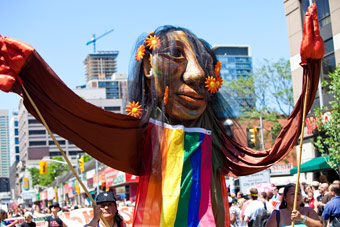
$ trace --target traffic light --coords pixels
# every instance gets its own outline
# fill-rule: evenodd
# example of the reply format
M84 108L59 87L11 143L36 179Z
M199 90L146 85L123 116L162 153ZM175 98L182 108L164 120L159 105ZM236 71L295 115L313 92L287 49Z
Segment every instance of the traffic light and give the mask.
M75 190L77 194L80 194L80 187L78 185L78 181L75 181Z
M27 190L29 189L29 181L27 177L24 177L24 189Z
M84 157L83 156L79 159L79 163L80 171L83 172L84 172Z
M257 128L251 128L247 129L247 136L248 146L252 148L256 147L258 143Z
M47 161L40 161L40 174L47 174Z

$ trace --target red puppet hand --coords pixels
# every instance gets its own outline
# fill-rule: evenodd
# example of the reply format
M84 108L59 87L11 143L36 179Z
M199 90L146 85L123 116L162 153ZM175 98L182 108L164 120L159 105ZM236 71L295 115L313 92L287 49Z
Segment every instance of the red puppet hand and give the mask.
M308 58L317 59L321 59L323 56L325 51L324 44L324 43L320 34L318 22L317 10L316 5L314 2L308 9L305 16L304 28L304 32L300 50L300 52L302 63L306 63Z
M11 91L12 87L17 79L17 75L19 74L27 59L34 50L31 46L23 42L7 37L2 37L0 34L0 90L7 92Z

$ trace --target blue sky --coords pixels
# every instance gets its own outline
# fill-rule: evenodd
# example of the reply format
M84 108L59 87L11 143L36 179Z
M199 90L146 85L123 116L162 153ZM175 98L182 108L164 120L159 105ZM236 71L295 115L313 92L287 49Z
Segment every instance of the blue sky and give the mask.
M2 21L0 29L0 34L24 41L32 45L59 76L71 89L78 85L85 84L85 68L83 62L87 54L93 52L93 46L86 46L87 42L92 39L92 34L100 35L113 28L115 31L97 41L97 50L119 50L118 67L118 73L127 73L131 50L138 36L143 33L149 33L159 26L169 24L188 28L199 37L204 39L212 45L221 44L231 45L229 44L250 45L254 66L264 58L275 60L282 58L289 59L289 48L286 21L283 2L279 0L241 0L235 1L227 0L213 1L173 0L169 1L155 0L144 1L84 0L57 0L53 1L39 0L24 1L15 0L1 2L1 13ZM0 91L0 109L7 109L11 112L18 109L19 97L15 94L7 94Z

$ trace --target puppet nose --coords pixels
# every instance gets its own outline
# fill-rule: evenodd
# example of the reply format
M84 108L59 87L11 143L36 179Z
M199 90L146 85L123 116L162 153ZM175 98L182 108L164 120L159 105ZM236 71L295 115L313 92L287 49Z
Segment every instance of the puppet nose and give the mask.
M204 71L196 59L193 59L188 61L186 70L183 76L185 83L190 84L194 83L195 84L200 85L204 83L204 75L205 75Z

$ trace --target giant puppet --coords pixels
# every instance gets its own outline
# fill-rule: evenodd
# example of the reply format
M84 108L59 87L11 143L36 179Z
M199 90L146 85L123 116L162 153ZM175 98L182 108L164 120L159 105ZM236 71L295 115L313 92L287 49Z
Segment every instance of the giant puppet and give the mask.
M301 47L302 65L304 69L302 93L293 111L271 150L259 151L242 146L226 135L216 112L222 110L226 105L218 91L221 81L219 74L220 65L206 42L198 38L187 29L169 26L162 27L156 30L136 45L136 52L129 73L129 89L131 103L128 107L129 115L111 113L91 105L73 93L58 77L33 48L26 43L9 38L0 38L0 90L15 92L23 96L26 107L34 116L38 116L22 90L23 85L27 90L52 130L61 136L71 141L83 150L100 161L116 169L140 176L134 219L134 226L229 226L229 213L224 175L239 176L251 174L265 169L283 158L294 146L300 134L305 91L309 92L306 102L308 111L311 108L315 95L320 73L320 64L324 51L323 41L320 37L315 4L306 13L304 35ZM308 76L310 82L307 87L305 81Z

